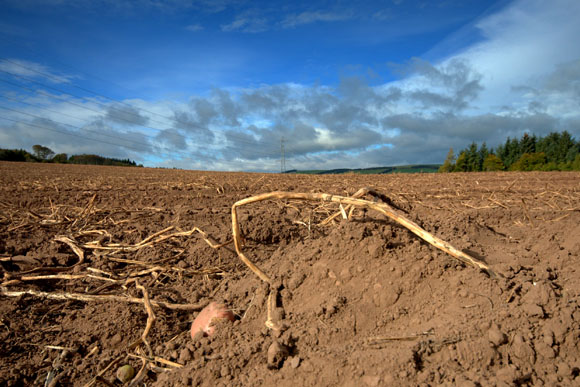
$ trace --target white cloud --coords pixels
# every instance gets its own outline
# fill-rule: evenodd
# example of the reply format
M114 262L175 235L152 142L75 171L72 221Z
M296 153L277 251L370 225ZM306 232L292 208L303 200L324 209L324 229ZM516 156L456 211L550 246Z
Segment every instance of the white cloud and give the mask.
M266 31L270 28L269 21L267 17L257 10L253 9L243 12L235 17L235 18L232 22L222 25L221 26L222 31L227 32L239 31L247 33L258 33Z
M202 31L204 28L201 24L195 23L196 24L192 24L185 27L185 29L189 31L194 32Z
M47 66L37 63L25 60L10 58L12 59L0 59L0 71L1 71L10 76L32 78L50 82L55 84L64 83L69 83L74 79L78 79L79 77L74 75L58 73Z
M281 22L282 28L293 28L300 25L309 24L319 22L331 22L340 21L348 19L352 17L352 12L335 12L323 11L317 10L319 11L305 11L297 14L293 14L287 15L285 19Z
M489 16L479 22L477 26L485 38L483 42L475 45L456 56L467 60L473 65L475 70L484 75L483 84L485 89L479 98L479 107L490 108L500 105L513 103L514 96L509 93L511 86L520 85L535 86L541 77L554 71L557 65L580 59L580 47L577 43L577 38L580 34L580 24L577 20L580 10L580 2L573 0L559 0L547 2L540 0L519 0L498 13Z

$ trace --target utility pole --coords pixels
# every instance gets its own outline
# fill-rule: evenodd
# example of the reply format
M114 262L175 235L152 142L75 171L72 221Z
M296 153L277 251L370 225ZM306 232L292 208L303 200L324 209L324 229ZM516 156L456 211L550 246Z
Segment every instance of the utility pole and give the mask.
M283 136L281 138L281 173L285 173L285 146L284 144L285 140Z

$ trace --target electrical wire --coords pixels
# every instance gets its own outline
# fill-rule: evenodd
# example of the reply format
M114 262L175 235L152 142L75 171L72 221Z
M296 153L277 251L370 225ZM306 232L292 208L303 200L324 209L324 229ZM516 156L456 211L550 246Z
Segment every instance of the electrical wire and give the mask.
M86 140L103 143L116 146L119 146L141 152L145 151L142 149L136 148L126 145L105 141L106 140L95 139L80 135L75 133L47 127L34 124L5 117L0 117L0 119L10 121L16 123L38 128L43 130L47 130L60 133L69 136L77 137Z
M48 119L51 122L56 124L70 127L81 131L90 132L102 136L124 141L125 142L144 146L147 148L137 148L132 146L93 139L91 138L86 138L88 140L106 143L107 144L119 146L138 151L151 153L153 148L156 147L152 144L139 142L121 137L92 130L85 127L80 127L54 120ZM63 131L29 123L22 121L18 121L4 117L0 117L7 120L35 127L54 131L65 134L69 134L76 137L84 138L84 137L76 133ZM37 119L45 119L47 118L15 109L0 105L0 108ZM191 157L191 154L178 150L172 149L171 154L178 154L186 158ZM255 152L265 158L272 158L277 153ZM140 133L142 135L155 141L159 141L159 139ZM234 149L236 148L229 147L229 149ZM216 149L216 151L222 151L217 149Z
M176 117L170 117L127 103L90 90L72 83L66 83L79 89L100 97L126 106L137 110L149 113L177 123L187 127L192 127L204 130L208 129L197 124L180 120ZM55 91L84 100L85 97L80 96L29 78L25 77L24 76L0 69L0 72L2 72L10 75ZM91 101L106 109L111 109L116 110L124 114L129 114L139 119L144 118L140 114L130 111L124 111L97 101ZM51 79L59 79L56 77L36 70L27 66L22 65L16 62L1 58L5 61ZM243 143L245 139L230 132L230 137L234 138ZM149 121L162 125L166 125L167 123L147 117ZM120 119L131 124L135 125L134 121L128 120L121 117L117 117ZM153 130L162 131L162 129L145 126L143 126ZM18 85L4 80L5 82L19 87ZM273 145L277 145L277 143L269 142ZM268 143L268 141L263 141L264 143ZM48 93L46 95L51 96Z
M64 82L66 84L88 93L131 108L138 111L124 111L110 105L94 100L90 101L108 110L116 110L125 115L128 114L140 119L145 118L137 112L140 111L172 121L185 126L194 127L205 130L209 129L191 122L185 122L180 120L176 117L169 117L116 99L75 84L71 82ZM34 93L41 93L50 98L57 98L63 102L94 112L101 115L103 112L91 108L65 99L61 96L52 95L43 90L36 90L2 79L1 81ZM227 132L211 131L213 133L219 133L232 140L254 146L259 145L270 145L275 147L279 144L262 139L255 141L249 140L245 137L240 136L231 131ZM8 71L0 70L1 72L28 82L30 82L66 95L74 97L84 101L86 97L79 96L35 80ZM61 82L63 78L46 73L6 58L0 58L2 60L54 81ZM136 125L156 131L162 132L167 129L162 129L136 124L133 120L128 120L122 117L116 117L121 120L133 125ZM260 154L267 158L273 158L278 152L262 152L254 150L254 154ZM83 119L59 112L37 106L37 108L63 115L79 120ZM166 125L167 123L152 119L151 117L145 117L150 121ZM286 142L286 151L290 156L293 152ZM4 97L30 106L34 105L7 97ZM87 75L106 82L110 82L89 74ZM145 137L156 140L155 138L141 133ZM76 127L77 129L89 131L89 129ZM226 148L236 150L233 146L229 146ZM119 138L126 142L131 140ZM62 125L74 126L68 124L60 123ZM142 145L151 146L151 144L145 144L141 143ZM20 112L32 116L28 113ZM39 118L43 117L33 116Z

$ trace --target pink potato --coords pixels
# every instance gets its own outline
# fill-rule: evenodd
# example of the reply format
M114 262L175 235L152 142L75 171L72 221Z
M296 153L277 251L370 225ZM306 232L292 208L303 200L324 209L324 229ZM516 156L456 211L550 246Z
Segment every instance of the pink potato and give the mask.
M214 334L215 328L212 323L222 320L228 320L233 322L235 319L233 312L224 305L212 302L204 308L202 310L194 320L191 327L191 337L194 338L197 333L201 331L204 333L204 336L210 336Z

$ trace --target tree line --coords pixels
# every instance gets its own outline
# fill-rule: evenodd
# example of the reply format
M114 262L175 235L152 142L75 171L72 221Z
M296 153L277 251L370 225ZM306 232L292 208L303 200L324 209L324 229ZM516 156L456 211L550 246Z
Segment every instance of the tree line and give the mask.
M439 169L440 172L501 171L505 170L518 171L549 171L580 170L580 141L576 141L566 130L562 132L553 132L544 137L534 135L524 134L520 139L508 137L505 143L494 148L488 148L485 141L479 146L474 142L466 148L460 151L457 157L451 147L443 164Z
M142 165L138 165L133 161L129 159L120 159L103 157L98 155L91 154L71 155L70 157L64 153L55 154L50 148L40 145L34 145L32 148L32 153L22 149L0 149L0 161L7 161L34 162L43 162L65 164L79 164L100 165L123 166L137 166L142 167Z

